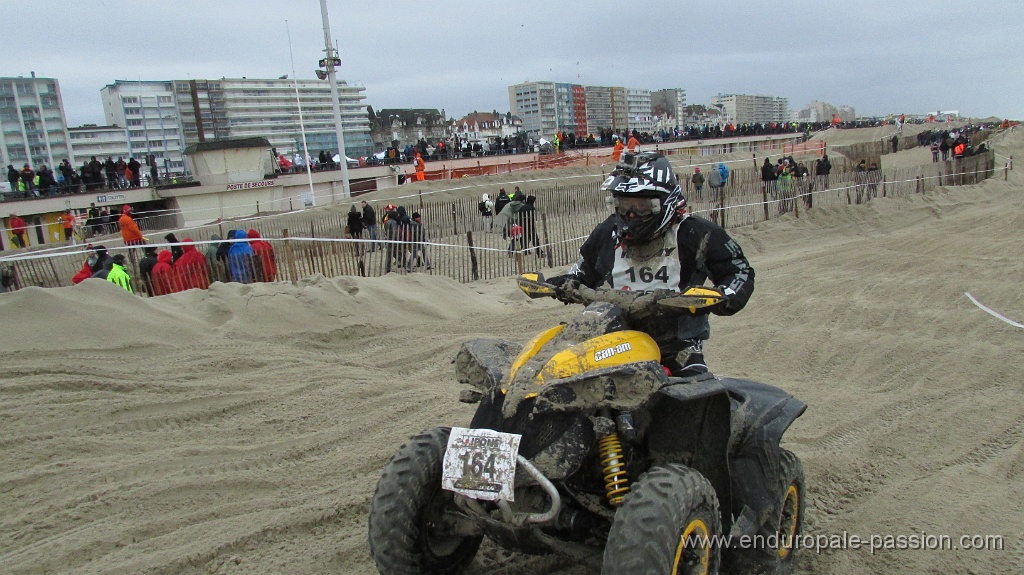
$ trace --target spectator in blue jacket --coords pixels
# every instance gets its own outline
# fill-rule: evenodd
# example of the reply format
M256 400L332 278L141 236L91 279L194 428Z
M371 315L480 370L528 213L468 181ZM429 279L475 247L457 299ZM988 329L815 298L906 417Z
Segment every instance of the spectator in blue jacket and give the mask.
M228 264L232 281L246 284L253 283L254 279L254 253L248 241L238 241L231 244L228 254ZM247 240L247 234L245 230L236 230L231 234L230 239L239 240Z
M729 170L727 166L723 163L719 163L718 168L721 178L721 186L724 188L727 184L729 176Z

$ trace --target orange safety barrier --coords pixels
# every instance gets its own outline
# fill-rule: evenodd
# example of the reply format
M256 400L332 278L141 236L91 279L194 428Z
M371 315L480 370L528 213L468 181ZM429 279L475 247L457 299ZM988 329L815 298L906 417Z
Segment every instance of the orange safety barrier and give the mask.
M808 141L803 143L786 144L784 147L784 154L788 155L802 153L809 153L813 152L823 154L825 150L825 141Z

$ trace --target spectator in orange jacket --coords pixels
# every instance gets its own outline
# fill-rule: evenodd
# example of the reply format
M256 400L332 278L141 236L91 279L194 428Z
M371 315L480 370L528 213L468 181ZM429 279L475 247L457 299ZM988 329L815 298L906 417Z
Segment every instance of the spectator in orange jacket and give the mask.
M194 288L209 289L209 273L205 256L196 249L193 238L183 238L182 243L183 254L173 263L173 267L181 283L181 289L185 290Z
M249 229L246 236L250 239L249 244L253 251L254 255L258 257L261 265L256 269L260 271L257 281L267 282L271 282L275 281L276 275L276 261L272 245L268 242L261 239L258 231L254 229Z
M636 137L635 138L635 134L631 134L629 139L627 142L626 146L629 152L637 152L640 144Z
M171 264L172 258L172 253L166 249L159 252L157 258L157 264L153 267L152 274L152 284L154 296L164 295L181 291L178 275Z
M425 181L425 162L421 156L420 152L415 152L415 159L416 181Z
M621 138L617 138L613 149L612 158L615 163L619 162L622 152L625 146L622 142Z
M72 239L74 227L76 220L75 216L71 214L71 209L66 209L60 217L63 226L65 241Z
M140 245L144 243L144 237L139 227L131 216L133 209L128 205L124 205L122 209L122 215L118 221L124 244L125 246L136 245Z

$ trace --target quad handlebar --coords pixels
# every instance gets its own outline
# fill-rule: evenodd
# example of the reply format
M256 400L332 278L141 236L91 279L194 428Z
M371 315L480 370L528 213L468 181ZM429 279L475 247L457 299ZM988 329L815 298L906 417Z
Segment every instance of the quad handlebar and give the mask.
M558 285L546 282L540 273L526 273L516 279L521 290L532 298L551 297L567 304L576 303L586 305L596 302L603 302L612 304L622 308L631 315L638 316L648 315L656 311L659 306L697 313L701 310L717 305L725 301L726 297L719 289L696 286L690 287L682 292L665 289L642 291L618 290L607 288L590 288L575 280L567 280Z

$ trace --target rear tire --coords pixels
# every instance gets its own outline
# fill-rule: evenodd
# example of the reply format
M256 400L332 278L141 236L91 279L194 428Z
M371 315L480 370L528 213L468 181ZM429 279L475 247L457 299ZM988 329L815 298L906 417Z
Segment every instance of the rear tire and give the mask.
M711 484L697 471L682 465L670 464L647 471L633 486L622 506L616 513L604 554L602 575L665 575L713 575L718 573L721 549L708 540L720 535L721 527L717 496ZM694 544L694 537L703 539L702 544Z
M792 572L796 551L793 541L801 535L805 506L804 473L802 463L794 453L780 447L780 482L776 490L780 503L779 509L762 527L755 538L756 547L744 549L733 549L727 552L727 563L730 572L739 575L784 575ZM774 546L767 545L773 542Z
M442 428L435 428L416 435L403 445L385 466L370 505L369 520L369 539L371 554L381 575L455 575L463 571L473 559L483 539L483 535L469 536L445 531L445 525L452 516L446 512L457 513L452 493L441 489L442 465L450 431Z

